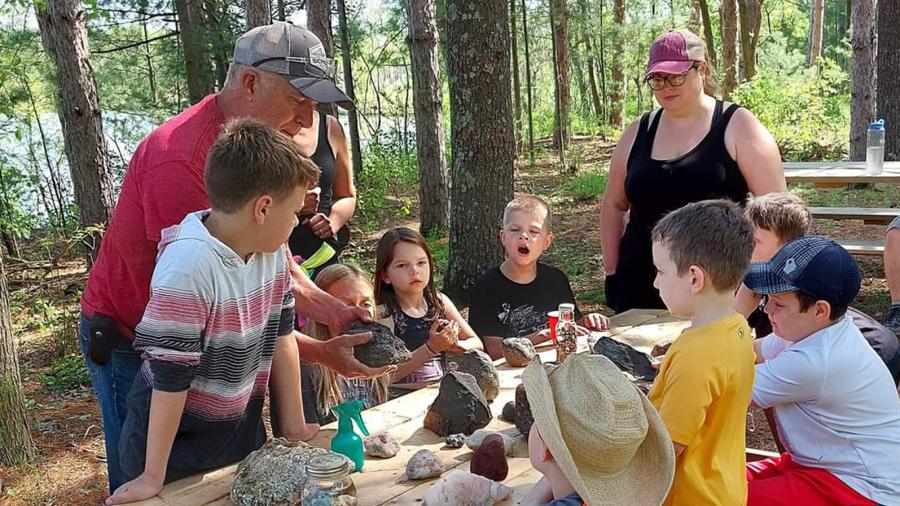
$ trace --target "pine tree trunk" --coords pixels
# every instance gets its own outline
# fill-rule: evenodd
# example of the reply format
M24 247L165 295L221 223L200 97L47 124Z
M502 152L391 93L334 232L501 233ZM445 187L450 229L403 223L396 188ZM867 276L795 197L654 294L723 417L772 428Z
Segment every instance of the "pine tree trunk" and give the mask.
M90 61L84 10L78 0L54 0L46 2L46 10L39 11L38 18L44 49L55 61L57 70L58 94L58 110L76 203L80 212L80 226L85 227L104 227L108 220L114 204L114 200L108 158L96 85ZM100 246L101 232L91 233L90 260L95 259Z
M715 67L717 67L716 49L708 4L707 0L697 0L701 15L706 46L709 62Z
M592 103L595 115L597 119L598 125L602 125L603 111L603 106L598 87L596 75L596 60L594 57L594 46L592 37L588 35L588 50L591 57L587 60L590 90Z
M756 74L756 51L759 38L759 34L761 23L761 6L762 0L739 0L739 5L741 50L744 73L744 80L750 81Z
M732 91L737 87L737 60L736 56L737 42L737 23L736 0L722 0L721 8L720 23L722 43L723 99L728 100Z
M307 28L317 36L323 44L327 58L333 58L333 39L331 21L331 0L307 0L306 4L307 12ZM335 104L329 103L319 103L318 110L323 113L337 117L337 108Z
M246 18L246 28L249 30L255 27L271 24L271 6L269 0L245 0Z
M567 0L551 0L551 19L555 52L555 59L558 111L557 126L554 135L554 147L561 150L566 147L571 139L570 113L571 97L570 62L568 40L568 11Z
M507 0L447 0L447 56L450 96L452 157L451 218L449 262L443 291L454 300L468 304L468 290L485 267L499 264L503 257L503 250L497 238L498 223L505 205L513 196L515 146L513 134L509 52L509 24Z
M8 290L2 256L0 256L0 430L0 466L12 466L32 461L36 455L36 449L28 429L24 397L21 390L21 380L10 315Z
M188 88L188 98L193 105L215 91L215 74L213 68L208 45L205 40L205 35L207 28L202 12L202 0L175 0L175 5L178 21L178 28L186 70L186 77Z
M439 74L438 51L438 34L435 16L435 0L409 0L409 32L412 73L417 152L420 175L420 231L424 236L442 234L449 227L449 175L446 167L444 139L442 127L442 89Z
M852 4L851 18L852 34L851 42L853 67L852 71L851 104L850 157L854 161L864 160L866 153L866 135L868 124L874 119L876 107L876 94L877 84L876 70L877 38L875 28L875 21L877 0L855 0Z
M885 160L900 160L900 89L895 82L889 82L884 76L894 75L900 67L900 30L897 29L900 24L900 2L883 0L878 3L878 35L877 72L880 77L877 93L877 101L878 117L885 120L886 129Z
M622 128L625 90L625 79L622 58L613 58L610 63L612 80L610 92L610 124L615 128ZM614 0L614 25L613 50L616 55L625 55L625 36L624 32L625 14L625 0Z
M277 21L285 21L286 19L285 4L285 0L276 0L277 12Z
M823 26L825 10L825 0L812 0L812 4L810 10L809 21L808 50L806 63L809 68L815 66L822 53L823 39Z
M512 73L514 105L514 118L516 145L516 153L521 152L524 144L523 138L522 103L518 48L518 35L516 9L516 0L510 0L509 4L511 25L510 29L511 39Z
M527 18L527 11L526 0L521 0L521 8L523 28L523 37L525 49L525 73L527 93L528 136L529 153L533 158L534 146L533 100L532 76L530 52L530 45Z
M689 0L690 17L688 23L688 29L695 34L700 34L703 27L702 14L699 2L698 0Z
M348 97L355 102L354 78L352 69L351 46L347 21L346 7L345 0L336 0L336 4L338 12L340 37L341 41L341 57L343 70L344 86L344 90ZM358 111L354 108L348 112L348 120L350 132L351 150L354 171L358 173L363 170L359 129Z

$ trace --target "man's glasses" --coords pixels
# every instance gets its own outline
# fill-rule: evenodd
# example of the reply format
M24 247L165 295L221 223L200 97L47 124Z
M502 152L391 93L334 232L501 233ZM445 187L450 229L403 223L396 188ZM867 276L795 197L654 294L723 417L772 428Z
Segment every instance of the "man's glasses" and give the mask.
M690 71L699 68L699 62L694 62L690 68L684 73L672 75L654 75L648 76L645 80L651 89L655 91L662 90L667 84L672 87L680 87L685 83L687 75Z

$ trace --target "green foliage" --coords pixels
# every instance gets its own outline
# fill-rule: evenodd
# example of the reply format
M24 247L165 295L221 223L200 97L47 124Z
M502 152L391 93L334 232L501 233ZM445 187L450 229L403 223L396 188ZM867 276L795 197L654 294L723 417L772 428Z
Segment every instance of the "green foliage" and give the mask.
M365 228L370 229L381 219L385 218L384 209L389 208L398 216L402 217L409 214L413 205L412 200L397 194L401 193L408 195L409 191L397 192L397 188L407 188L418 184L418 168L414 149L404 149L397 143L372 142L365 147L363 165L365 169L356 175L356 184L360 197L357 204L355 220ZM388 206L388 198L394 199Z
M850 85L848 75L832 61L825 59L820 69L801 69L791 73L772 69L761 72L755 79L740 86L734 98L735 102L745 106L754 113L769 130L778 142L783 158L787 160L832 160L845 158L848 149L849 123Z
M82 356L78 353L73 353L61 357L54 361L48 372L41 375L41 381L52 392L59 392L68 391L79 387L90 386L90 377L85 365Z
M607 182L608 174L606 171L594 169L582 172L564 182L559 191L564 195L571 195L577 200L581 200L596 199L602 197L605 191Z

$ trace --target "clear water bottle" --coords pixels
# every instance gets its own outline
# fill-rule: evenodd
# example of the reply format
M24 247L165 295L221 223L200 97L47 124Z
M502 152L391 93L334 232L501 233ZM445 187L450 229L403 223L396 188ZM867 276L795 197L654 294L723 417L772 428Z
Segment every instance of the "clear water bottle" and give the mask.
M867 133L866 173L869 175L877 175L881 173L883 169L884 159L885 137L884 120L883 119L870 123Z
M570 356L575 354L577 350L577 333L575 319L574 304L568 303L563 303L558 306L559 318L556 328L557 346L556 345L557 357L557 362L562 363Z

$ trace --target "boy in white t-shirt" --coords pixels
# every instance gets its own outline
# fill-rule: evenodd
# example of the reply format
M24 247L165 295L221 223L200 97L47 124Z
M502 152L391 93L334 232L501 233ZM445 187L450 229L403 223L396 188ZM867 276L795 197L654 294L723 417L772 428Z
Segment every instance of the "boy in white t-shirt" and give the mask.
M889 371L845 312L859 291L861 276L858 265L840 245L826 238L809 236L796 239L787 244L768 262L753 263L745 279L745 285L756 293L768 295L765 311L771 320L774 333L754 343L758 361L751 404L764 408L773 407L780 435L787 452L778 458L748 464L748 504L859 505L900 505L900 405Z

